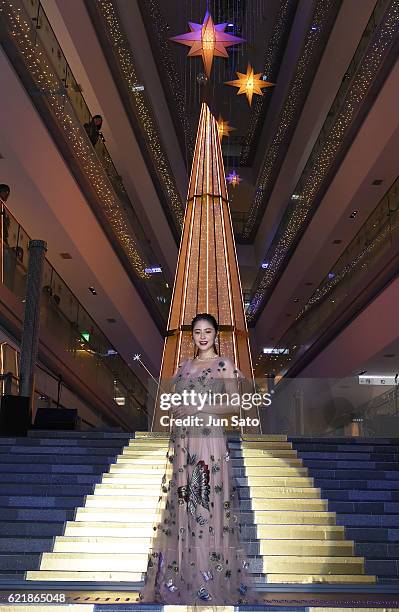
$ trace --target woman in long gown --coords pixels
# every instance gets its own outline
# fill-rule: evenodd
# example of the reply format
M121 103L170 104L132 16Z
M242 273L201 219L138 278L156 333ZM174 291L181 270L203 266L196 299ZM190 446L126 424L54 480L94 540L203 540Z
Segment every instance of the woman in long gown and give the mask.
M161 521L154 524L154 538L150 549L144 586L139 595L140 601L197 606L231 605L258 603L249 572L249 561L240 539L240 519L238 493L233 482L229 449L223 426L209 424L209 417L216 419L239 410L226 405L206 406L200 413L195 406L179 406L173 410L173 418L198 415L200 419L194 426L173 425L168 449L158 509L161 513ZM181 393L185 390L205 393L205 391L234 393L239 391L238 379L245 378L232 361L217 354L215 343L217 324L213 316L205 313L195 316L191 325L194 342L198 350L197 357L181 362L172 380L175 393Z

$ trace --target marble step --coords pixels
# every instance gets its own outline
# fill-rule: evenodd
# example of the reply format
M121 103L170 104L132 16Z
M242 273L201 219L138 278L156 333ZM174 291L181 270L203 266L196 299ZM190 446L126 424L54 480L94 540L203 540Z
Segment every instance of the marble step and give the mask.
M0 495L0 512L3 512L5 508L13 508L17 509L22 508L30 509L49 508L53 508L74 509L82 504L84 500L84 496L74 497L66 496L49 496L41 495L37 496L21 495L12 495L8 496Z
M43 485L58 486L66 487L64 486L85 485L89 490L91 485L94 485L101 481L102 475L101 473L93 475L69 474L35 473L18 473L12 472L10 473L0 473L0 488L4 491L7 484L14 485L20 483L25 486L34 486L34 487Z
M300 555L262 555L249 559L250 571L266 573L282 573L337 574L364 574L364 561L362 557L344 556L316 556L304 557ZM112 553L87 553L60 552L48 553L44 552L42 556L40 567L41 570L63 571L73 567L74 571L97 571L124 572L128 567L131 572L145 571L148 558L147 552L127 553L120 553L116 555ZM0 566L2 556L0 554Z
M41 484L35 483L27 484L23 483L19 484L15 483L1 483L0 488L1 493L0 498L0 506L2 506L1 500L6 496L31 496L36 497L40 496L47 497L81 497L87 494L92 493L95 489L95 485L70 483L66 484Z
M12 447L17 446L37 448L42 447L59 448L57 447L76 448L108 448L113 450L123 448L126 443L126 439L114 439L72 438L65 438L59 437L55 438L37 437L0 437L0 448L4 446Z
M23 537L24 534L20 534L20 537L0 537L0 555L4 553L34 553L51 552L53 548L54 537L43 538L45 537Z
M0 463L0 474L3 473L7 474L12 473L32 473L55 474L101 474L109 469L109 463L103 464L81 464L77 463L69 464L53 464L49 462L45 463Z
M60 522L52 521L40 521L28 519L24 521L20 520L4 520L0 522L0 537L11 537L18 536L27 541L31 538L47 539L63 533L64 525L64 521Z
M27 466L41 464L45 465L48 464L62 464L63 467L75 465L103 465L104 463L109 464L115 461L118 455L117 453L110 455L92 454L94 453L75 455L68 453L70 452L60 455L50 453L48 454L42 454L34 452L36 454L20 454L16 453L10 454L0 454L0 466L8 468L8 464L24 464L25 468Z
M256 555L276 555L331 556L349 556L354 554L354 546L352 541L302 540L298 541L290 540L273 540L266 539L258 541L243 541L247 554ZM135 537L89 536L59 536L55 538L53 552L85 552L108 553L130 553L148 549L151 541L151 532L145 538L139 534Z
M50 438L73 439L81 440L88 439L101 439L99 440L108 439L127 441L135 437L133 433L109 431L102 431L92 430L84 431L52 430L48 430L30 429L27 434L28 438Z
M20 456L24 457L29 456L50 456L52 457L61 455L64 457L78 456L111 457L116 457L121 453L122 449L120 446L114 447L91 447L69 446L51 446L47 445L39 446L27 446L23 445L13 446L8 446L4 445L0 447L0 460L4 459L3 455L18 456L18 462Z
M241 534L244 539L259 539L264 538L272 540L277 539L310 539L334 541L339 540L341 541L345 539L345 531L344 526L330 525L244 525L243 524ZM106 519L102 520L92 515L93 520L86 520L82 514L78 521L67 521L64 536L87 536L102 537L106 536L123 538L134 537L147 537L153 534L152 523L150 522L139 524L137 523L118 521L111 522Z
M8 508L0 508L0 523L6 521L27 521L50 522L64 522L73 519L75 514L74 510L69 509L49 508L14 508L10 507Z
M335 479L330 477L328 478L314 478L315 485L321 487L328 496L329 489L364 490L397 490L399 486L399 480L373 479Z

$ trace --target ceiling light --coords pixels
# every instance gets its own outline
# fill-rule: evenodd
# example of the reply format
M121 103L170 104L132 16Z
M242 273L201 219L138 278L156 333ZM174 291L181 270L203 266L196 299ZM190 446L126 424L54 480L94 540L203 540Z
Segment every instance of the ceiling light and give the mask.
M295 298L293 299L294 303L298 303L299 302L299 298Z
M329 272L328 275L328 279L331 280L335 277L335 273L331 272Z
M263 270L264 269L267 269L269 265L269 262L262 262L261 266Z
M372 185L377 186L382 184L383 180L384 179L375 179L372 183Z
M89 290L93 295L97 295L97 292L93 286L91 286L90 285Z
M291 199L295 200L299 200L300 199L300 195L298 194L292 194Z
M151 267L145 268L145 272L148 274L162 273L162 268L159 266L153 266Z
M350 219L354 219L356 216L358 212L359 211L355 210L350 214L350 218L349 216Z

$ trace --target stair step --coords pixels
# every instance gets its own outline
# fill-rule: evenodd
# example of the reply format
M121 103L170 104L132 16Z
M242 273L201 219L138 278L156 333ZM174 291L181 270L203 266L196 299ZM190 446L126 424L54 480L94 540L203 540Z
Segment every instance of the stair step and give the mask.
M387 542L370 542L366 543L362 542L356 544L356 554L375 560L382 559L382 560L392 558L398 560L399 558L399 544L391 544Z
M23 571L39 569L41 556L40 554L11 553L9 552L5 554L0 553L0 571ZM49 552L44 554L50 554Z
M392 527L399 527L399 514L380 515L362 514L347 514L337 513L337 523L342 525L351 526L359 526Z
M324 479L329 478L337 480L365 479L370 480L383 480L381 479L396 481L396 487L398 487L399 471L390 470L358 469L321 469L312 468L312 476L315 478L322 478Z
M331 489L368 490L397 490L399 485L398 480L372 479L357 479L359 480L351 479L347 480L326 478L327 479L314 478L315 485L320 487L327 492Z
M388 543L399 542L399 528L381 527L372 526L370 527L364 526L366 527L346 526L346 532L348 537L356 541L356 543L363 542L384 542Z
M148 558L148 552L130 553L120 553L116 555L112 553L85 553L81 552L77 553L65 552L60 553L43 553L40 566L40 570L53 570L58 571L63 570L67 570L73 566L74 571L125 572L127 567L132 572L142 572L146 570Z
M0 473L24 473L67 474L100 474L109 469L109 463L105 464L68 464L64 465L62 464L40 463L0 463Z
M36 429L28 431L28 438L50 438L73 439L81 440L88 439L109 439L125 441L133 439L134 433L104 431L95 431L91 430L85 431L52 430L42 430Z
M64 522L67 520L72 519L74 515L74 511L65 509L45 508L0 508L0 522L7 521L25 521Z
M286 555L276 556L266 555L257 560L250 559L250 567L252 564L252 571L259 571L257 567L261 567L260 571L268 575L269 573L276 574L280 573L285 574L316 574L320 575L331 574L339 575L364 574L364 558L347 556L346 557L320 556L304 557L300 555Z
M25 438L10 438L0 437L0 448L4 446L26 446L34 448L50 446L50 448L57 447L64 447L69 448L73 447L98 449L107 448L113 451L116 449L122 449L125 444L125 440L115 439L100 439L62 438L35 438L31 437Z
M60 534L63 532L64 522L52 522L38 521L36 520L33 522L29 520L25 521L14 521L0 521L0 537L9 537L18 536L27 538L41 538L52 537Z
M108 571L74 571L70 570L56 571L41 570L39 571L28 571L26 575L27 581L56 581L79 582L129 582L127 583L142 582L143 572L124 571L118 572Z
M15 495L6 496L0 495L0 510L2 511L6 508L54 508L73 509L82 504L85 496L71 497L64 496L60 497L48 496L33 496L23 495L19 496Z
M103 553L119 554L122 553L134 553L146 551L149 549L151 542L151 533L146 537L129 537L123 538L106 536L102 537L86 536L59 536L55 539L53 552L70 552L83 553L90 552L98 554Z
M83 457L83 461L86 456L104 457L115 457L119 455L122 450L120 446L111 448L107 447L91 447L70 446L66 447L62 446L43 446L39 445L33 446L27 446L19 445L17 446L6 446L0 447L0 458L3 462L3 454L7 454L12 457L18 456L17 457L16 461L27 461L26 456L55 457L62 455L62 459L72 457Z
M387 501L399 501L399 490L394 491L380 490L362 490L340 489L335 490L329 490L322 494L323 497L328 497L329 500L334 501L347 501L349 502L374 501L382 502Z
M399 502L381 501L339 501L331 500L329 504L330 509L337 512L342 513L371 514L399 514Z
M8 469L8 464L35 464L62 464L63 466L86 465L100 465L105 463L109 464L115 461L117 457L117 453L108 456L108 455L95 454L91 453L87 455L82 454L74 456L68 452L66 455L42 454L35 452L35 454L20 454L14 453L9 455L7 454L0 454L0 464L3 468L5 465Z
M43 538L30 537L28 538L21 536L25 535L20 533L21 537L0 537L0 555L3 553L40 553L45 551L48 552L52 551L53 543L53 537Z
M27 486L31 484L32 486L49 485L53 486L60 485L65 489L65 485L85 485L90 488L90 485L93 485L101 481L101 474L90 475L68 474L19 473L0 473L1 490L8 484L13 485L20 483Z
M327 512L306 511L302 512L300 511L269 511L255 510L253 513L254 516L253 521L258 525L267 524L304 525L335 525L335 513ZM250 523L250 514L245 513L241 513L241 523L246 522Z
M320 489L312 487L286 487L264 486L251 485L250 487L242 484L239 480L237 484L237 488L239 492L240 499L272 498L307 499L314 499L319 500L321 496L321 492Z
M79 521L68 521L66 524L64 534L65 537L93 537L98 538L107 537L129 539L127 538L154 537L154 532L150 521L145 525L137 525L131 522L123 523L103 521L95 521L81 520Z
M336 575L330 574L326 575L314 574L298 574L268 573L267 578L267 582L271 584L279 583L290 584L315 584L319 583L328 584L374 584L376 580L375 576L371 575L361 574L358 575L354 574L347 575L341 574Z
M56 485L52 484L23 484L2 483L0 488L1 492L0 501L0 506L3 505L1 501L5 496L10 496L21 495L37 497L39 496L48 497L56 496L59 497L81 497L93 491L95 486L91 485L67 484L69 485L61 484Z

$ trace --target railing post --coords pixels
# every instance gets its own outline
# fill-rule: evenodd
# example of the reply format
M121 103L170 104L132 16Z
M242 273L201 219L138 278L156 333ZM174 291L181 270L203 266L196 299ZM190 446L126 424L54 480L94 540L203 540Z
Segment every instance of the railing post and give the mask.
M45 253L47 250L47 245L45 241L39 240L30 240L29 245L29 261L27 279L23 329L22 334L22 341L20 367L20 378L19 395L25 397L33 398L34 380L34 368L37 360L39 336L40 310L40 303Z

